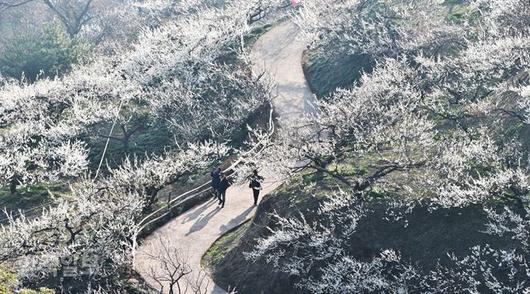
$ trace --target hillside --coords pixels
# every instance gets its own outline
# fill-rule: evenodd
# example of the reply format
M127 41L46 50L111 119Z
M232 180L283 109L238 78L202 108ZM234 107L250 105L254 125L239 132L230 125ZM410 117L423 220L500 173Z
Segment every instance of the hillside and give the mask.
M289 132L288 136L276 139L275 145L259 162L291 176L295 169L298 173L276 193L263 202L252 222L215 244L205 258L211 258L214 280L226 289L236 288L241 293L522 293L530 289L528 237L530 188L528 166L528 84L528 29L517 33L509 28L519 27L528 20L528 6L517 0L502 8L491 1L474 2L446 1L440 5L421 0L408 7L401 2L371 1L330 5L319 1L305 6L306 13L296 19L305 33L312 37L303 60L306 77L313 91L321 97L318 114L302 122L309 128ZM291 161L276 156L292 156Z
M484 232L488 221L487 216L480 206L471 206L464 208L439 209L433 212L428 212L428 206L417 206L411 212L393 211L405 215L397 221L389 217L388 210L392 208L383 199L369 204L370 213L357 224L357 230L348 238L346 251L349 255L360 261L370 261L386 249L393 249L401 253L401 258L427 272L435 269L438 264L448 266L451 261L447 253L452 253L459 258L465 257L468 248L476 244L489 244L495 249L509 251L522 245L507 238L493 237ZM250 260L245 256L256 248L259 239L270 236L269 228L279 229L279 225L272 212L284 218L298 217L301 212L307 221L311 222L320 217L315 212L322 201L312 195L329 193L325 188L320 187L310 191L303 189L304 182L297 180L298 183L293 183L270 196L264 199L249 225L244 227L236 239L222 246L234 247L213 265L213 277L216 283L225 289L234 288L240 293L307 293L296 285L301 282L297 275L279 271L277 266L263 260ZM336 230L343 229L337 226Z
M128 40L113 40L113 52L95 52L84 62L71 62L60 71L42 62L65 57L56 56L87 32L72 32L66 23L53 26L57 33L42 40L31 34L24 35L23 44L29 48L7 47L12 53L44 74L21 79L15 74L0 77L0 203L5 210L0 235L0 267L14 280L0 282L0 288L10 292L41 288L61 293L110 293L131 291L130 278L136 279L132 268L144 221L153 212L165 212L173 197L205 183L213 167L230 165L236 155L247 150L250 129L269 125L272 85L264 75L253 75L246 48L266 29L269 15L282 8L272 2L225 1L222 6L210 1L193 0L180 3L136 3L131 7L123 3L124 14L129 7L142 16L134 20L141 29L123 37ZM69 12L85 4L84 18L86 11L105 13L98 6L106 3L88 1L66 8ZM0 13L31 9L29 4L0 3ZM204 197L169 211L175 214L203 201ZM109 11L108 17L117 21L118 11ZM24 58L25 53L35 55L36 60ZM49 6L62 3L43 3ZM41 47L33 47L33 41Z
M307 293L316 294L381 293L530 294L530 6L528 0L269 0L209 0L116 2L109 0L48 1L0 0L0 131L0 206L5 212L0 221L0 293L58 293Z

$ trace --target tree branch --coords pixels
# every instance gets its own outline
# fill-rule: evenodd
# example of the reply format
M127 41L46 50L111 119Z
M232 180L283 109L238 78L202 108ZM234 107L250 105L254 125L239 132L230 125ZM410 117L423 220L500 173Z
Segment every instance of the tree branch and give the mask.
M12 3L4 2L0 1L0 13L6 10L24 5L31 2L36 1L34 0L26 0L16 3Z

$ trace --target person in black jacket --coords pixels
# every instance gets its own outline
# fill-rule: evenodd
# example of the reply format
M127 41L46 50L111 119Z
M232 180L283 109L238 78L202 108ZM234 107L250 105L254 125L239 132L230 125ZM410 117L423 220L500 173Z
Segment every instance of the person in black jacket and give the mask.
M250 178L249 188L252 188L253 192L254 202L254 206L256 206L258 201L259 193L260 195L260 190L262 190L262 184L264 179L263 177L259 175L257 170L254 170L252 175Z
M230 185L231 185L228 179L224 173L221 173L220 179L219 190L219 206L220 204L222 209L223 208L225 203L226 193L227 190Z
M214 197L220 200L219 195L220 178L221 172L221 170L218 166L216 169L211 172L211 176L212 180L211 181L211 185L214 191Z

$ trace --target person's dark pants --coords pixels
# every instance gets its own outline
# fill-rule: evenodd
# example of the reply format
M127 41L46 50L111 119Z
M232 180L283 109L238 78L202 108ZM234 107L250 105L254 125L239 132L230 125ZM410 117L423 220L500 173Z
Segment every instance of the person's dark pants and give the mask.
M220 191L219 194L219 204L221 204L221 207L224 207L225 201L226 196L225 198L226 191Z
M253 189L254 205L257 205L258 199L260 192L260 190L254 189Z
M219 199L219 193L220 195L219 190L219 189L214 187L213 186L213 191L214 199Z

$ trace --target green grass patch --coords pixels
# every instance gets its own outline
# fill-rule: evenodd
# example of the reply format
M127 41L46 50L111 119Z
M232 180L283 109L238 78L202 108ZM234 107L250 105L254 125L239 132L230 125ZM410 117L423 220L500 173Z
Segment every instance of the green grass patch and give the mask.
M122 142L112 139L109 142L108 148L105 154L105 159L103 169L105 173L107 165L114 168L120 164L126 156L138 155L140 158L146 154L162 154L165 148L173 143L173 137L165 125L161 122L157 122L152 126L133 135L130 139L128 149L126 149ZM107 139L96 135L91 136L84 139L90 147L90 151L88 156L91 170L96 170L102 155ZM111 125L106 124L94 127L98 130L93 133L100 133L103 135L108 135ZM122 132L116 127L112 136L118 137L122 137Z
M306 78L311 89L318 97L324 97L332 93L338 88L346 88L354 84L361 76L364 71L370 72L375 64L373 59L369 56L365 54L331 54L327 57L321 50L309 50L304 53L303 60L303 67Z
M206 252L203 256L201 262L203 266L211 269L215 267L224 257L227 253L238 245L242 237L250 226L251 224L251 220L247 220L247 221L240 225L232 229L216 240Z
M448 0L444 3L448 8L449 10L447 15L447 19L451 21L458 21L465 20L466 16L470 16L471 11L468 5L464 4L462 0Z
M17 193L11 194L6 187L0 188L0 209L9 211L26 210L41 205L50 201L55 197L60 196L67 192L68 188L65 184L59 183L41 183L34 185L29 185L18 189Z

